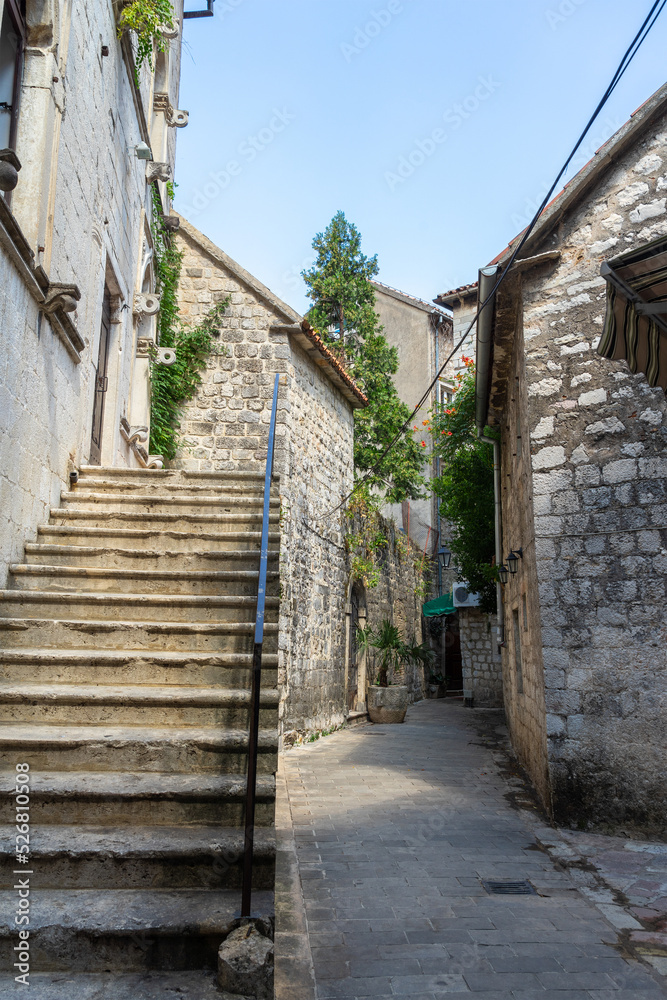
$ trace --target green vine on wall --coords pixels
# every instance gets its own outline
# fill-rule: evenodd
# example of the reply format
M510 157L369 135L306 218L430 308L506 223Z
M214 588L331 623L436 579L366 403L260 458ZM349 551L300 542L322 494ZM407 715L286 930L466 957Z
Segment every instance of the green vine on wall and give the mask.
M220 324L230 300L229 296L214 306L196 327L185 328L180 320L177 296L183 253L176 248L162 223L162 207L158 191L153 187L153 217L152 228L157 292L161 295L157 327L157 342L161 348L174 348L177 360L169 366L157 363L157 352L153 353L150 370L151 386L151 428L149 449L152 454L162 454L167 461L175 458L181 439L179 432L179 420L182 408L195 394L202 380L201 375L212 353L228 355L230 351L223 345L217 345L214 339L219 333Z
M118 37L127 29L134 31L137 37L137 50L135 60L135 84L139 87L139 72L145 62L152 71L154 48L160 51L167 51L169 42L159 30L164 27L174 29L174 10L169 0L133 0L122 8L118 23Z
M362 582L366 589L374 589L379 583L381 574L380 561L381 550L388 548L393 540L393 548L400 562L406 562L411 558L417 580L415 591L416 598L422 602L428 592L429 581L424 572L424 557L420 559L413 557L407 537L395 528L388 534L387 530L392 522L388 523L381 515L383 498L371 492L367 486L356 485L346 511L349 522L359 528L346 536L346 546L351 556L350 569L350 579Z

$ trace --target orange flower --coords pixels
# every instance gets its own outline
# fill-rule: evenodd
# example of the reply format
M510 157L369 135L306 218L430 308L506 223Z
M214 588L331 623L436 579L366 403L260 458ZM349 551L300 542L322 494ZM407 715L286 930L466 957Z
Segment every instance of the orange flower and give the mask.
M421 442L421 445L424 447L426 447L426 443L423 439Z

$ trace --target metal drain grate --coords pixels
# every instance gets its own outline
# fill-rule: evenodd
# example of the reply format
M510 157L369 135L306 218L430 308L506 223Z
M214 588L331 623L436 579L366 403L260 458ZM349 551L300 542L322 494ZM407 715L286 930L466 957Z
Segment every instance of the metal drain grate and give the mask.
M491 894L508 895L518 895L537 894L534 886L528 881L504 881L482 880L482 884L486 891Z

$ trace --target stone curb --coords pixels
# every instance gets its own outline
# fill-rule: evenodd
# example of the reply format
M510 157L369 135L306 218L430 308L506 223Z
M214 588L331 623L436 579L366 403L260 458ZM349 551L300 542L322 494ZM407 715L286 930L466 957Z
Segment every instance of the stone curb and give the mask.
M275 1000L316 1000L315 977L308 933L306 914L292 829L292 818L288 792L281 756L276 777L276 871L275 904L276 923L275 934Z

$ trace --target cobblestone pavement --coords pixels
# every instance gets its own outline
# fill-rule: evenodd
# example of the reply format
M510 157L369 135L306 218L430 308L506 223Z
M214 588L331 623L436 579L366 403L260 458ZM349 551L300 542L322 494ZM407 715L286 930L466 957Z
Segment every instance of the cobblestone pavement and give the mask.
M493 748L498 743L500 718L496 713L472 712L450 701L427 701L411 707L405 725L356 727L284 754L281 764L286 778L318 998L406 998L436 1000L454 993L472 994L479 1000L650 1000L667 997L661 976L626 951L627 931L614 926L572 878L588 866L577 867L574 850L565 867L556 855L568 851L564 841L529 804L518 778L499 766ZM530 881L535 894L493 895L482 880Z

